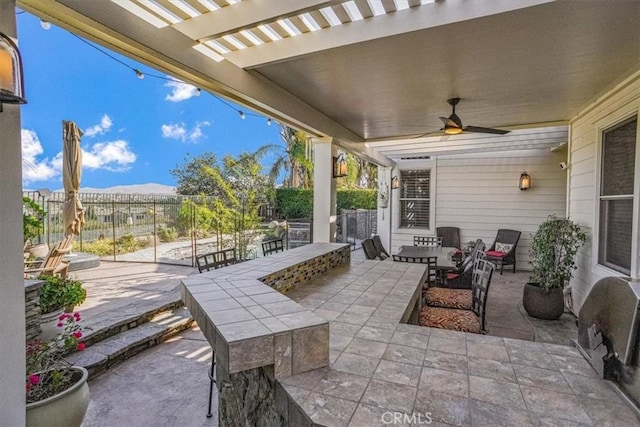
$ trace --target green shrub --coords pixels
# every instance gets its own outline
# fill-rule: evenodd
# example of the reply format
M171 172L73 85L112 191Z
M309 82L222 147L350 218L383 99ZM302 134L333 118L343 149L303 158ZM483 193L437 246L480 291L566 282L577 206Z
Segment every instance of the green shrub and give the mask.
M280 188L276 190L276 206L283 218L306 218L311 216L313 212L313 189L287 188ZM337 189L337 208L338 212L342 209L376 209L377 203L377 192L373 189Z
M73 306L81 304L86 298L86 291L83 287L81 282L79 281L54 275L41 275L37 278L46 282L42 287L40 295L40 306L42 314L50 313L68 306Z
M178 239L178 233L175 227L165 227L164 225L160 225L158 228L157 234L161 242L172 242Z

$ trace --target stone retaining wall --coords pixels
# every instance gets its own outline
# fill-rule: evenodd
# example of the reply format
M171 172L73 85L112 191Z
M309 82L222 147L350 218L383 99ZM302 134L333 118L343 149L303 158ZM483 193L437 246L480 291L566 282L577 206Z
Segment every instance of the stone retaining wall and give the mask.
M40 325L40 320L41 312L39 303L40 297L40 290L45 282L40 280L24 280L25 292L25 309L26 331L26 341L32 340L41 333Z

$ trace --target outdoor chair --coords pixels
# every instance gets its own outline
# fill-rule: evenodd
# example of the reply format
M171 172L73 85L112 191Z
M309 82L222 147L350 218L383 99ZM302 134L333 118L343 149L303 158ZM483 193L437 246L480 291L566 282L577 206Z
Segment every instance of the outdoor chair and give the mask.
M378 235L374 235L373 237L372 235L372 241L378 257L382 260L383 260L390 257L389 253L385 250L383 246L380 238Z
M467 289L471 289L472 270L475 262L479 256L484 257L486 256L484 252L485 245L480 238L475 243L474 248L470 254L459 264L457 270L447 272L444 276L443 286L450 288Z
M67 275L69 262L64 260L62 258L72 250L72 242L74 238L74 234L71 234L51 249L47 256L43 260L35 261L25 261L24 278L36 277L41 274L58 275L65 279Z
M513 265L513 274L516 270L516 249L521 233L520 231L505 229L499 229L495 240L493 244L486 252L487 259L493 262L500 267L500 274L502 276L504 265Z
M284 251L283 238L277 239L267 241L262 243L263 256L267 256L274 253L282 252Z
M427 268L425 272L426 276L423 286L423 289L427 289L431 287L437 287L440 281L440 276L437 267L437 256L426 257Z
M436 227L436 235L442 239L442 246L447 247L453 247L461 249L460 238L460 229L457 227Z
M491 282L492 275L495 268L494 264L483 259L477 259L473 269L473 274L471 294L471 309L447 308L431 306L426 306L420 311L419 322L421 326L475 333L486 334L486 305L489 287Z
M474 256L473 262L469 263L463 274L468 277L468 286L453 286L444 279L442 284L438 284L423 291L424 301L426 305L438 307L464 309L471 310L472 304L472 282L477 266L477 260L482 259L486 259L483 251L478 251Z
M204 254L196 256L196 262L200 273L220 268L237 263L236 251L235 248L231 248L223 250Z
M368 260L372 260L378 258L378 252L377 252L374 244L372 239L368 238L368 239L363 240L361 244L366 258Z
M422 246L435 247L442 246L442 239L441 237L433 236L414 236L413 241L414 239L414 246Z

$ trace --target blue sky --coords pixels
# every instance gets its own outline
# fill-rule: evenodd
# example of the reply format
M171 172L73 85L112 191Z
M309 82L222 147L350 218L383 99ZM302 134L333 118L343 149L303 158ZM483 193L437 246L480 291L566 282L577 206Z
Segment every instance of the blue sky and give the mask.
M105 55L66 31L53 25L47 30L42 29L39 19L25 12L18 15L19 43L24 65L25 90L28 103L22 107L22 138L23 158L36 168L23 168L23 188L49 188L53 190L62 188L61 170L62 120L73 120L85 133L81 141L84 154L82 186L102 188L117 185L155 183L176 185L170 170L182 163L187 154L196 155L208 151L216 153L220 158L226 154L234 155L244 151L253 151L262 145L280 143L279 128L275 122L268 127L266 117L256 117L252 111L235 106L248 114L243 121L237 111L204 91L197 97L192 86L147 76L141 81L132 70ZM110 51L111 55L142 72L165 77L169 76Z

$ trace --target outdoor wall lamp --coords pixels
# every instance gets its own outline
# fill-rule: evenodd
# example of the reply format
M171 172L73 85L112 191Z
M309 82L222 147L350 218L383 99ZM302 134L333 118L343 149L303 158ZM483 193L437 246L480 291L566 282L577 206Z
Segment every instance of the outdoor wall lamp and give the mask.
M400 187L400 183L398 178L397 176L393 176L391 180L391 187L393 191L393 189L397 189Z
M23 70L21 57L18 48L11 38L0 32L0 112L2 112L2 106L4 103L11 104L24 104L28 101L24 98Z
M336 178L347 176L347 164L346 159L344 153L340 153L337 157L333 157L333 177Z
M519 184L520 191L521 190L527 190L531 188L531 177L525 172L523 172L520 177Z

